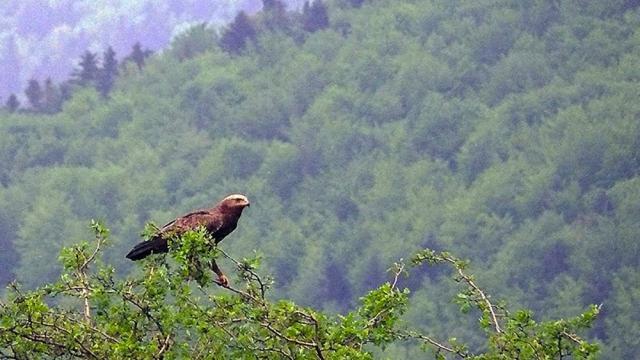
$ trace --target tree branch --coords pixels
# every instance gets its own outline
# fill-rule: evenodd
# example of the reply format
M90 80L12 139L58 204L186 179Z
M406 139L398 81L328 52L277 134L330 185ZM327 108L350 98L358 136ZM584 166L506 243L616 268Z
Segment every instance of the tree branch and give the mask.
M579 345L580 343L581 345L584 340L583 340L576 335L574 334L569 333L565 331L562 331L561 334L575 343Z
M266 286L259 275L250 268L246 266L242 263L236 260L229 255L223 250L218 248L217 250L224 256L234 262L238 268L249 273L251 275L252 279L256 281L259 285L260 289L260 296L263 300L265 298ZM217 280L216 283L221 284Z
M308 342L299 340L292 338L290 338L280 332L276 329L270 324L266 322L260 322L259 324L264 327L270 331L275 335L280 338L288 342L307 347L315 348L318 345L314 342Z
M403 272L405 267L405 265L402 261L402 259L400 259L400 263L394 263L394 279L391 285L391 287L392 291L396 287L399 277Z
M159 351L155 356L156 359L162 359L163 357L164 352L168 349L171 337L171 334L168 334L164 340L162 344L162 346L159 350Z
M97 243L95 248L91 255L87 258L85 258L83 263L77 270L77 276L82 286L82 296L84 304L84 318L87 325L91 325L91 315L89 299L90 289L88 282L87 270L90 263L93 262L97 255L100 251L103 243L105 241L104 237L97 233L96 237ZM80 252L84 257L84 250Z
M138 308L145 316L146 317L153 322L154 322L159 332L164 336L165 334L162 324L151 314L149 308L138 303L131 295L126 293L122 293L121 295L124 300L132 304Z
M443 255L442 258L446 261L454 265L461 279L462 279L479 295L489 311L494 328L497 333L501 333L502 331L497 319L497 316L494 310L494 305L489 301L488 297L477 285L469 275L465 274L462 268L458 263L458 260L446 255Z
M402 331L397 333L401 339L405 339L412 338L421 340L430 344L435 347L439 350L444 351L457 355L461 358L466 358L470 355L460 350L454 349L453 347L447 346L429 337L414 331Z

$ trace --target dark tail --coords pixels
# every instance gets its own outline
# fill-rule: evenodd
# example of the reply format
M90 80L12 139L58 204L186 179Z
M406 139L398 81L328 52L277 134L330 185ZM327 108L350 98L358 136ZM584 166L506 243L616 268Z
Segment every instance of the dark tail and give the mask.
M154 253L166 253L168 250L167 240L160 237L147 241L144 241L135 245L133 249L125 257L132 260L139 260L145 258L145 257Z

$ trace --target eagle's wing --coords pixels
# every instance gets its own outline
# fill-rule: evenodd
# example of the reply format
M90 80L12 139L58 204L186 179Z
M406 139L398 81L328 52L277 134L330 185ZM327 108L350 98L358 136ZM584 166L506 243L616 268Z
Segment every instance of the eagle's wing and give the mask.
M208 210L198 210L200 211L195 211L175 219L166 224L160 229L160 233L167 234L172 234L181 233L186 231L195 229L200 226L206 227L209 232L213 233L221 228L223 224L221 219Z

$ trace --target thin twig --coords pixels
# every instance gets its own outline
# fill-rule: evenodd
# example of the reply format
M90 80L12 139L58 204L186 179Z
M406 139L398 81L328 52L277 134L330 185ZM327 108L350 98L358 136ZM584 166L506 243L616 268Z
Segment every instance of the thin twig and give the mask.
M89 350L87 352L83 352L84 349L75 349L71 348L66 344L62 344L54 341L46 335L37 334L32 332L28 334L18 332L14 330L10 330L8 331L17 336L34 342L39 343L50 346L58 350L58 352L65 352L72 356L79 358L88 357L99 359L94 353Z
M465 280L466 283L473 288L476 293L479 294L482 300L485 304L491 316L495 331L500 334L502 331L498 322L496 314L494 310L494 305L490 302L488 298L485 294L475 283L471 278L471 277L465 274L461 267L457 264L456 260L448 256L444 256L443 259L449 262L455 266L460 277Z
M250 268L246 266L229 255L223 250L222 249L218 249L222 255L234 262L238 268L249 273L252 277L253 279L257 281L260 287L261 298L264 299L265 297L266 290L266 286L259 275Z
M91 315L89 299L89 295L90 291L89 286L87 279L87 270L89 265L95 258L99 252L104 239L102 236L96 236L97 242L96 246L93 252L83 263L78 269L77 273L82 285L82 296L84 303L84 318L87 325L91 325Z
M281 349L273 347L261 347L258 346L254 347L250 347L251 350L263 352L273 352L283 356L288 359L293 360L295 359L292 355L288 353ZM267 342L263 339L258 339L258 342L263 342L261 343Z
M305 347L314 349L319 359L324 360L325 358L318 339L319 335L318 321L311 315L298 310L293 315L298 315L305 319L307 324L315 326L315 337L316 341L304 341L288 337L272 326L269 322L261 321L256 322L265 328L277 337L290 343ZM246 280L249 282L254 281L258 283L260 290L260 297L258 298L249 293L235 288L231 286L222 286L222 283L214 279L213 282L230 291L250 300L256 304L263 307L267 305L265 294L267 287L260 276L249 267L233 258L222 249L218 249L221 254L236 264L239 269L248 273L251 276ZM199 285L198 286L201 292L208 297L210 301L213 301L212 297ZM227 333L231 337L233 338L233 334ZM288 359L293 357L287 354ZM286 355L280 351L278 351L282 355Z
M569 333L565 331L562 331L561 334L577 344L580 344L584 341L577 336L577 335Z
M104 241L104 238L101 236L96 236L97 242L97 243L96 247L91 255L86 260L81 267L82 268L86 268L90 262L91 263L94 260L96 256L99 252Z
M30 319L27 324L32 330L31 334L20 334L14 330L10 331L19 337L23 337L30 340L59 348L68 351L71 355L78 356L73 354L73 350L68 347L68 345L62 344L55 342L46 334L42 335L35 332L33 328L33 324L50 327L68 335L72 337L73 341L79 346L78 352L83 355L98 359L99 357L89 349L77 338L70 333L67 329L60 327L55 324L50 324L43 322L36 322Z
M262 351L269 352L267 351L275 352L286 357L288 359L294 360L294 357L290 354L281 349L270 347L272 348L268 348L258 349Z
M300 311L296 311L295 313L303 314L307 319L311 320L312 323L314 327L315 341L314 341L316 345L315 346L316 353L320 359L324 359L324 358L320 344L321 343L319 333L319 323L315 317L311 314L307 314Z
M466 358L470 355L466 353L443 344L429 337L414 331L403 331L397 334L402 338L413 338L422 340L430 344L440 350L457 355L461 358Z
M142 311L142 313L150 320L154 322L158 330L163 336L165 333L162 324L153 316L152 315L149 308L145 306L144 306L139 303L126 293L122 293L122 298L126 301L132 304Z
M261 300L256 298L248 293L245 292L228 285L227 286L223 286L223 284L217 280L213 280L213 282L219 285L223 288L242 296L253 301L258 304L264 304L264 300ZM198 285L198 287L203 293L208 295L200 285Z
M120 340L108 334L102 330L94 326L87 326L79 320L72 317L65 315L67 314L62 314L62 319L63 319L69 322L80 325L81 324L85 326L85 328L104 337L106 339L112 342L116 343L120 343ZM42 325L46 326L49 324L42 323ZM53 325L48 325L51 326L55 326Z
M260 325L264 327L270 331L275 335L280 338L288 342L296 344L302 346L315 348L318 345L314 342L308 342L299 340L292 338L290 338L280 332L276 329L270 324L265 322L261 322Z
M405 264L401 262L400 264L396 263L396 268L394 272L394 279L391 285L391 289L395 289L396 286L400 275L401 275L404 270ZM399 260L402 261L402 260L403 259Z
M395 263L394 274L394 279L391 285L391 291L393 292L396 288L398 282L399 276L403 273L405 264L401 262L399 263ZM376 313L372 318L368 320L366 327L367 328L377 325L378 319L390 310L385 308Z
M162 346L159 350L158 354L154 357L158 359L162 359L163 357L164 352L168 349L171 337L171 334L168 334L164 340Z

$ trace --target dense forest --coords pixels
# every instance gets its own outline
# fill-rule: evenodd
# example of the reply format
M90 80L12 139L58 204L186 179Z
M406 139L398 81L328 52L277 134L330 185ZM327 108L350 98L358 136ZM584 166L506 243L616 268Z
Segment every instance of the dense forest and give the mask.
M602 345L602 359L633 358L640 349L637 333L640 320L640 221L640 3L634 0L598 1L538 1L336 0L306 4L300 12L287 11L278 1L264 1L265 9L252 16L240 13L228 27L219 30L202 24L191 28L160 53L146 58L143 66L125 61L107 92L101 92L97 78L75 83L59 112L36 114L5 107L0 114L0 237L1 283L16 279L30 288L59 277L58 255L61 248L89 235L88 220L99 217L112 229L112 246L104 255L121 276L137 271L124 257L149 220L160 224L192 209L207 207L231 192L247 193L253 204L221 248L238 257L261 253L265 269L275 280L273 295L337 314L352 310L363 294L390 279L389 266L425 247L450 251L471 261L476 278L498 299L508 299L511 305L531 308L540 319L574 316L591 304L602 304L602 314L589 335ZM465 323L450 304L456 290L440 268L419 268L402 283L412 291L405 321L432 334L454 334L474 346L482 345L472 317ZM384 351L390 358L413 358L419 349L410 345L392 345Z

